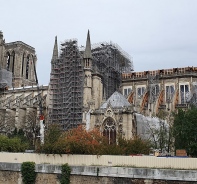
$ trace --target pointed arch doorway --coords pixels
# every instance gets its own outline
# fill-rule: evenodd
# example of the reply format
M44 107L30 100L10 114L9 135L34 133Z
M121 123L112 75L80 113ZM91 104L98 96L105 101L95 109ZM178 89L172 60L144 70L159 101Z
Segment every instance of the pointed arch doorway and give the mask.
M106 136L108 140L109 144L113 144L116 143L116 126L115 121L111 118L109 117L104 121L103 126L103 136Z

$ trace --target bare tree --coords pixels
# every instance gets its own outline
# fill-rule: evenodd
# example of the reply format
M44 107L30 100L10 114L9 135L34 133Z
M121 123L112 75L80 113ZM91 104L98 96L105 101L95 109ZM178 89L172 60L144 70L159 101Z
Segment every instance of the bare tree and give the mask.
M7 111L3 110L5 111L0 111L0 133L7 135L13 134L11 133L14 131L15 127L15 116L11 111Z
M28 140L32 140L30 142L33 147L35 146L35 144L37 137L39 134L39 127L37 123L37 109L31 108L30 107L26 115L26 121L24 129L25 134L28 139Z

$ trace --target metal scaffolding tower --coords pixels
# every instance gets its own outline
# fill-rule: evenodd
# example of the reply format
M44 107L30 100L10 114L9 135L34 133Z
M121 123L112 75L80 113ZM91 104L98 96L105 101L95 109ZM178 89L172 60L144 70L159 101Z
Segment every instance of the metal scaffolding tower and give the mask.
M133 71L133 66L131 58L128 54L121 49L118 45L111 42L103 42L92 45L92 50L91 50L93 58L93 72L97 72L101 74L104 90L104 98L108 99L117 89L118 91L121 84L122 78L121 80L122 73L128 73L132 71ZM83 51L82 48L81 51Z
M52 107L49 113L49 122L57 123L61 124L64 130L70 129L75 127L80 124L82 119L83 96L83 75L82 58L80 54L78 49L77 40L73 39L74 40L68 40L61 44L62 47L60 57L53 61L52 66L50 82L51 87Z
M65 131L66 130L73 128L82 123L83 103L83 92L84 76L85 76L83 63L84 47L78 48L77 40L76 39L72 40L68 40L61 44L61 52L59 58L57 49L54 45L54 51L53 58L51 63L51 67L50 88L51 104L49 110L49 123L60 123ZM119 89L121 82L121 74L124 72L131 72L133 68L132 62L128 54L126 54L118 45L111 43L113 42L107 43L106 42L93 45L91 50L92 54L93 60L92 74L97 74L98 72L103 84L103 95L106 99L110 97L112 93Z

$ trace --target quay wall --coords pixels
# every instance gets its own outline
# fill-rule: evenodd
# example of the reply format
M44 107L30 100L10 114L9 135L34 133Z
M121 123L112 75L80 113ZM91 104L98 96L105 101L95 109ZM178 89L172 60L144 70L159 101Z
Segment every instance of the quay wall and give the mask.
M188 170L166 169L141 168L123 167L97 166L71 166L71 175L70 179L72 184L90 184L94 183L99 184L126 184L130 183L139 184L182 184L197 183L197 170ZM36 179L36 184L60 184L59 179L61 176L61 165L41 164L37 164L36 167L37 176ZM20 172L21 168L21 163L10 163L0 162L0 184L22 184L22 177Z

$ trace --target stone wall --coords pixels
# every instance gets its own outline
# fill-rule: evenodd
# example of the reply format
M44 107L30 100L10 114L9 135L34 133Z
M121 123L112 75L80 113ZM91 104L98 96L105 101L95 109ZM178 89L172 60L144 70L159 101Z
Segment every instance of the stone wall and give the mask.
M188 181L172 181L160 180L140 179L123 178L113 177L101 177L89 176L71 175L70 179L70 183L73 184L188 184L192 183L191 184L197 183L196 182ZM0 184L22 184L22 178L20 173L18 172L4 171L0 171ZM53 174L39 173L37 174L36 183L34 184L58 184L60 183L57 174Z
M15 170L15 172L11 171L0 171L0 184L16 184L20 182L17 182L21 179L20 174L20 172L16 172Z
M172 181L158 180L140 179L123 178L113 177L100 177L86 176L72 175L71 178L71 184L187 184L192 183L194 182L182 181Z
M130 184L128 183L137 184L182 184L197 183L197 170L183 170L161 169L135 168L125 167L114 167L92 166L72 166L71 169L72 170L71 175L71 184ZM59 179L61 175L61 165L37 164L36 167L37 176L36 180L36 184L59 184ZM0 184L22 184L22 178L20 172L21 164L13 163L0 163Z

